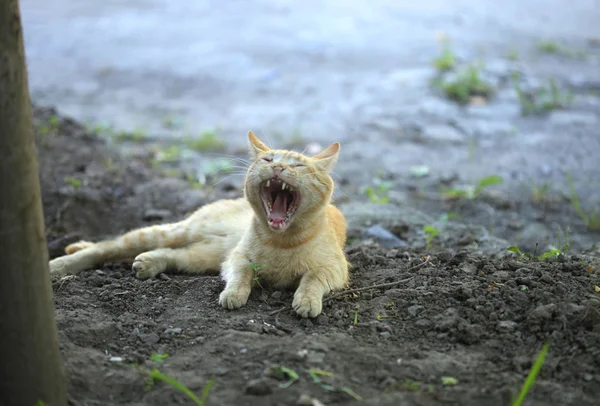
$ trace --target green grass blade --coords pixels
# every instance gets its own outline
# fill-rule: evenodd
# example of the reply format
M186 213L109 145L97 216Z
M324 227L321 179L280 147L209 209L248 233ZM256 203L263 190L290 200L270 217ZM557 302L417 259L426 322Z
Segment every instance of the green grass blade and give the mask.
M201 400L201 405L205 405L208 399L209 394L215 382L215 378L211 377L209 381L207 382L202 391Z
M547 354L549 346L549 342L546 342L539 354L531 370L530 371L518 397L512 406L521 406L525 398L529 391L533 386Z
M578 194L575 188L572 180L569 173L566 174L568 184L571 191L571 203L576 212L587 225L589 223L589 219L583 210L580 203Z
M150 372L150 377L155 380L159 380L164 382L179 390L187 395L190 399L194 401L197 406L205 406L205 402L201 400L189 389L184 385L178 381L162 373L157 369L155 369ZM204 398L204 392L203 395Z

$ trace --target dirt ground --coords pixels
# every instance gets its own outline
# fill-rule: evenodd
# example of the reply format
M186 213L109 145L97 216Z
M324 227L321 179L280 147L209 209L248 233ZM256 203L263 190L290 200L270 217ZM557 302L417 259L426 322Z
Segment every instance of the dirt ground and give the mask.
M595 405L600 397L600 296L593 287L600 284L600 246L587 246L542 262L520 259L505 249L511 244L478 226L449 222L428 250L421 227L443 210L424 197L407 192L407 202L393 201L374 211L348 181L340 180L340 203L349 219L351 239L346 251L352 264L352 289L399 281L395 286L365 290L328 301L317 320L301 320L287 309L277 316L270 313L290 304L292 293L256 288L247 306L237 311L225 311L216 302L224 284L219 278L170 275L147 281L137 281L128 263L111 264L70 277L53 280L57 321L71 405L192 405L190 399L161 381L149 386L146 371L156 367L199 394L212 377L215 381L208 396L208 405L366 404L379 405L510 405L544 343L550 340L549 354L526 405ZM52 258L60 254L67 244L80 238L100 239L142 225L178 219L200 205L219 198L241 195L239 187L223 181L215 187L193 187L188 180L158 171L149 155L143 151L123 157L72 119L57 117L53 109L34 107L49 252ZM480 212L481 205L492 206L493 223L510 222L510 212L522 213L524 205L510 201L499 205L500 197L492 194L479 201L454 208L464 215ZM380 223L409 245L386 249L364 235L365 225ZM541 213L568 213L569 203L557 201ZM295 370L299 379L288 387L279 367ZM317 383L310 374L313 370L329 372ZM529 247L539 236L533 235L522 247ZM161 362L152 354L169 354ZM553 221L551 215L542 215L540 221Z

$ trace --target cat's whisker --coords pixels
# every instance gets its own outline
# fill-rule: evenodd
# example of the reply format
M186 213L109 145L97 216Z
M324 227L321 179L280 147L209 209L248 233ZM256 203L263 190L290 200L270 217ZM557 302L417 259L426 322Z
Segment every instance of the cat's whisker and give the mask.
M224 177L218 181L212 184L212 187L215 187L221 183L235 176L243 175L241 174L231 174L229 175Z

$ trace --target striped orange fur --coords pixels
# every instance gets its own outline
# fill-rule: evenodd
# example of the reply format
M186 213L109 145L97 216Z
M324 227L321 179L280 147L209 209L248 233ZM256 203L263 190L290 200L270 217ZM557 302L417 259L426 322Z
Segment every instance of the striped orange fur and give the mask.
M255 276L256 264L260 265L258 275L261 285L268 284L276 288L295 288L293 307L301 317L315 317L322 312L322 296L330 291L342 289L347 285L349 265L343 250L346 240L346 224L343 215L331 202L334 186L330 173L337 160L340 147L339 143L334 143L319 154L311 157L292 151L270 149L250 131L248 137L253 160L248 169L244 185L244 198L218 201L202 207L180 222L137 229L111 240L94 243L83 241L65 247L66 255L50 261L51 274L60 276L77 273L116 259L133 259L132 267L139 279L150 278L169 270L191 273L220 273L226 284L219 301L224 308L233 309L241 307L247 302Z

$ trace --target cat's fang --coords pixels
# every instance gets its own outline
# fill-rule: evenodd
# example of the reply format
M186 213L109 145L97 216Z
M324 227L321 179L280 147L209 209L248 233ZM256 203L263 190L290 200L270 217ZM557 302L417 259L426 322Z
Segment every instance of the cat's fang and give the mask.
M284 182L282 182L282 191L285 190L286 186L286 183Z

